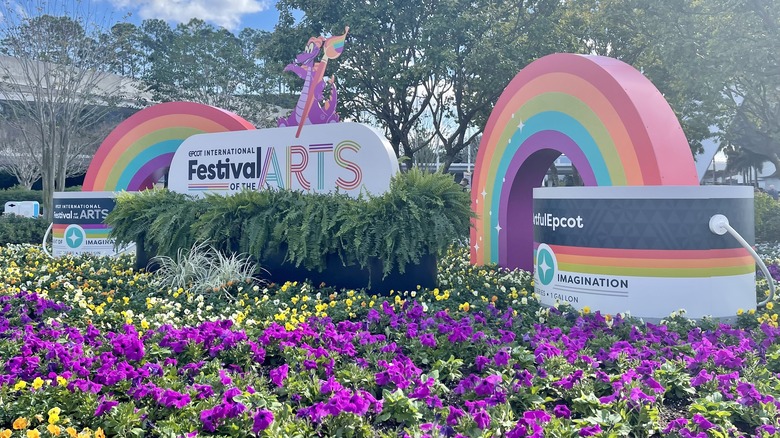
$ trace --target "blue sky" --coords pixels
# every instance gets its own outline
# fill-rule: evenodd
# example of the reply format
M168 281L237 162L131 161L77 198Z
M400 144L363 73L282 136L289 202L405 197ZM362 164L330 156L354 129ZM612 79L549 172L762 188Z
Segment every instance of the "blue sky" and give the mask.
M108 9L118 19L129 13L132 15L126 20L137 23L148 18L157 18L165 20L172 24L188 21L192 18L198 18L217 26L222 26L236 33L242 28L247 27L267 30L271 31L278 20L278 13L275 7L276 0L93 0L93 4L97 4Z

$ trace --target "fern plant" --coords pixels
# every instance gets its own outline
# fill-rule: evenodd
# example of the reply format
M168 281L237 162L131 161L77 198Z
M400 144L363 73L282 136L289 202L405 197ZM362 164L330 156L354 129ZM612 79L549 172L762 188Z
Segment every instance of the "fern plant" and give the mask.
M381 196L370 199L365 220L371 223L369 230L375 230L366 253L376 257L382 261L384 276L394 269L403 273L407 265L419 262L421 257L427 254L442 255L452 242L467 235L472 214L469 196L455 183L451 175L439 173L426 173L416 168L397 176L391 181L390 190Z
M201 215L205 207L203 202L191 196L172 192L166 189L155 189L132 193L122 192L116 198L116 205L104 221L112 227L110 235L119 247L133 242L144 241L145 246L151 246L158 255L175 256L180 248L190 248L195 240L191 229L197 217Z
M429 174L415 169L392 178L389 191L379 196L362 196L356 199L340 194L310 194L285 190L247 191L228 196L212 195L199 199L162 190L120 195L115 208L107 220L114 227L112 235L120 244L146 238L160 255L167 256L172 261L180 248L191 248L196 241L209 241L222 253L250 253L259 261L279 258L308 270L321 271L327 267L329 258L336 256L346 266L370 267L381 261L383 276L396 269L402 274L408 265L419 263L422 257L429 255L442 255L453 241L466 237L472 215L469 196L446 174ZM240 264L236 259L230 264Z

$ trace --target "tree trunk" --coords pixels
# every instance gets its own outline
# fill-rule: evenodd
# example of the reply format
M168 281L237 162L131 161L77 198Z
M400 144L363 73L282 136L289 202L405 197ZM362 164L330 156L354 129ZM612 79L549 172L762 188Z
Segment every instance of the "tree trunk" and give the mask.
M576 186L584 186L581 176L578 171L576 167L572 164L572 175L573 185Z
M53 194L55 190L55 177L54 172L49 171L47 172L42 172L42 191L44 219L49 222L51 222L53 218ZM44 148L42 156L42 169L54 169L54 157L53 151L49 145L44 145L43 148Z
M446 173L448 172L451 165L454 161L455 157L449 154L445 154L443 163L441 165L440 169L436 169L442 173Z
M554 187L559 186L559 175L557 167L553 162L550 167L550 176L549 180L550 184L549 185L550 187Z
M56 158L56 169L54 173L56 174L55 187L55 191L64 191L66 182L67 172L67 164L69 152L65 147L61 146L59 149L59 153Z

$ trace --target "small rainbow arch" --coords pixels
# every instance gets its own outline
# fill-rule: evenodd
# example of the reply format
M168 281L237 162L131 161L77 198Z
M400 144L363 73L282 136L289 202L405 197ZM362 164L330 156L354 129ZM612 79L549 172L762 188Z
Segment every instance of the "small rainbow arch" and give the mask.
M499 99L487 123L479 149L472 181L472 208L477 215L471 233L471 261L476 264L497 263L503 267L533 270L533 246L532 189L539 186L551 164L561 154L565 154L579 172L586 186L698 185L698 178L687 140L673 111L656 87L637 70L621 61L606 57L569 54L552 54L531 63L512 80Z
M255 129L253 125L236 114L211 106L190 102L171 102L160 104L141 110L118 125L102 142L88 168L83 185L82 191L117 191L122 190L137 191L152 187L169 168L175 151L186 138L196 134Z

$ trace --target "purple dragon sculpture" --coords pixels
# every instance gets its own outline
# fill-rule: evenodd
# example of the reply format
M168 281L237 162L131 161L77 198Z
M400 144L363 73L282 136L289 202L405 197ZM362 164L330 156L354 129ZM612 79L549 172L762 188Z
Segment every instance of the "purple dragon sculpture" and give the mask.
M283 71L291 71L304 80L304 85L294 111L287 117L278 119L278 127L299 126L295 137L299 135L304 124L318 124L338 122L340 118L336 112L337 98L337 90L332 76L327 83L324 78L324 73L329 59L335 59L342 53L344 44L349 28L347 27L343 35L328 38L320 37L313 37L309 39L304 51L296 56L295 62L287 65ZM324 95L327 84L330 88L330 96L326 101ZM315 61L322 51L323 56L321 61Z

